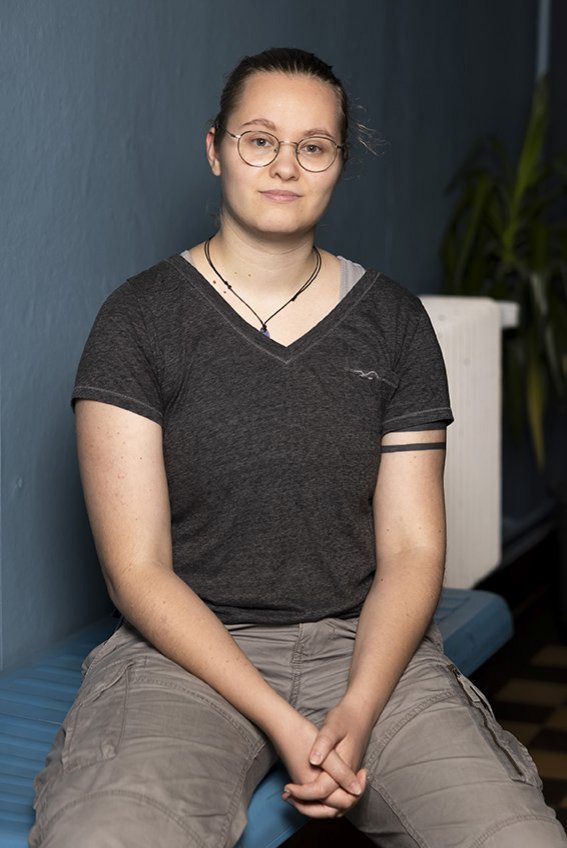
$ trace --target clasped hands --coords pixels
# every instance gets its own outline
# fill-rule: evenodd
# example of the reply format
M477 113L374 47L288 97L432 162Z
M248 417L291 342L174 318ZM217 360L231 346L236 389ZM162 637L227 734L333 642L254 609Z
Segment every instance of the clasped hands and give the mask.
M287 727L287 737L276 741L276 746L288 770L291 780L285 787L282 797L304 815L314 818L334 818L342 816L356 804L366 789L367 771L359 767L365 753L372 727L363 722L352 707L341 702L330 710L320 730L306 718L296 712L292 728Z

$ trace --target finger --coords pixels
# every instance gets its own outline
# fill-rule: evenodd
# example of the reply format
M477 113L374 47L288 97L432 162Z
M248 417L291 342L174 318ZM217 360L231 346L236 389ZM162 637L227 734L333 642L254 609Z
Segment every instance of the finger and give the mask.
M303 784L297 784L287 783L284 789L283 796L285 798L290 795L296 800L303 801L322 801L339 788L337 783L325 772L321 772L317 779Z
M312 818L338 818L343 815L342 811L328 805L323 804L319 802L299 802L290 797L288 797L287 802L305 816Z
M339 815L343 815L354 807L359 802L360 798L344 791L343 789L338 789L322 801L302 799L297 798L290 795L282 795L283 799L299 810L312 809L319 807L327 808L327 811L332 809Z
M342 736L336 733L333 733L329 727L324 726L317 736L313 744L309 757L309 762L313 765L320 765L341 740Z
M359 801L361 796L354 795L340 788L326 773L315 781L305 784L287 784L282 795L283 800L292 800L298 803L305 803L318 801L336 809L340 812L344 812L350 809ZM367 773L365 769L361 769L357 776L363 791L365 790Z
M361 795L363 790L362 785L357 775L344 761L334 749L326 758L322 764L322 768L344 789L348 792L356 796Z
M334 807L342 813L346 813L356 805L361 799L362 795L357 796L338 788L321 802L326 805ZM366 774L361 770L358 775L364 793L366 786Z

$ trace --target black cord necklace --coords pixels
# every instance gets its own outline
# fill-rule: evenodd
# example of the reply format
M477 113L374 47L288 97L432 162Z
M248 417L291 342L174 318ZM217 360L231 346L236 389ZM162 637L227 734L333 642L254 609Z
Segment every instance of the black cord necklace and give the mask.
M227 287L232 294L236 297L251 311L261 324L260 332L269 339L270 335L267 326L268 322L292 302L312 284L320 272L322 261L320 253L315 245L313 247L316 259L315 268L309 277L294 295L264 321L253 308L235 291L233 287L220 273L213 263L210 254L210 244L211 238L208 238L204 244L204 250L205 256L210 267L213 271Z

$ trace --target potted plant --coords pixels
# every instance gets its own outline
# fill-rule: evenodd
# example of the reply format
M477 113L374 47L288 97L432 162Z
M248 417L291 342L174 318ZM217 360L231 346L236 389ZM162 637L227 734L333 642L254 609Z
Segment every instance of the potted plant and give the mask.
M552 161L546 159L546 141L549 116L548 82L545 77L539 81L534 92L528 124L518 160L514 163L501 142L492 135L477 142L449 186L449 191L458 191L456 204L442 241L443 291L448 294L484 296L518 302L520 309L519 326L504 333L504 406L516 433L522 432L527 422L538 465L543 470L545 459L544 418L550 396L564 398L567 386L567 155L563 154Z

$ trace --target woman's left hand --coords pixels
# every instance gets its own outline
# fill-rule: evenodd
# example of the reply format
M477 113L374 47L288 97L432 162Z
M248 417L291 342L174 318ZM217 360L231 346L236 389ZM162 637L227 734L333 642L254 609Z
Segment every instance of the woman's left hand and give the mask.
M361 719L359 711L343 700L329 712L312 746L309 757L310 764L318 767L325 771L325 762L331 753L336 752L344 762L350 766L357 773L366 751L372 728L372 724ZM286 783L285 794L288 801L300 811L305 803L324 800L330 806L340 806L339 798L334 799L335 791L328 795L323 795L325 782L320 780L315 782L302 784ZM366 782L366 773L364 772L364 790Z

